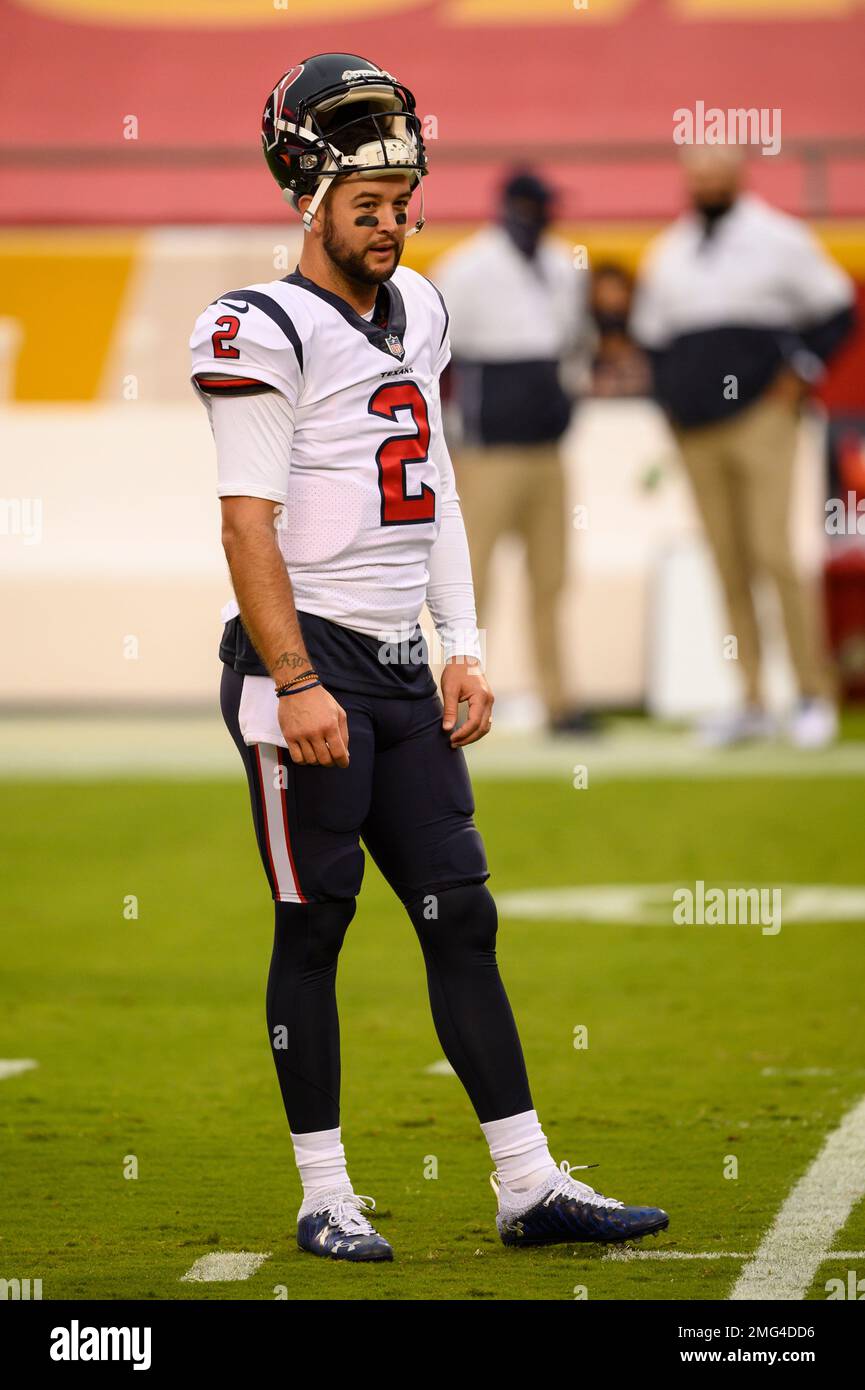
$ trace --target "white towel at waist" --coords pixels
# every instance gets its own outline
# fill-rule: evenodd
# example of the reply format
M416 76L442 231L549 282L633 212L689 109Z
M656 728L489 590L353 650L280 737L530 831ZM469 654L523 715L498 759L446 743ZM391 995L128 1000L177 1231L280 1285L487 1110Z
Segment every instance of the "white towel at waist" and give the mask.
M248 745L263 743L273 744L287 749L287 744L279 725L278 714L279 701L273 680L266 676L244 675L239 710L239 726L244 742Z

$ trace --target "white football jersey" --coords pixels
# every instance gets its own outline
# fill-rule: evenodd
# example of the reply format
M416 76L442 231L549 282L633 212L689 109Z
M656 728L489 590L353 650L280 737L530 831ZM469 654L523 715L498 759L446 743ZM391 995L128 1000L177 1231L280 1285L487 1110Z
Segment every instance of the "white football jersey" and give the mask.
M227 293L200 314L191 339L192 373L209 408L223 388L236 395L263 383L282 394L286 422L284 458L280 447L263 466L250 439L249 465L239 464L231 478L220 476L219 495L260 495L285 506L276 530L299 610L316 614L372 636L413 630L426 595L430 553L444 516L458 507L453 471L442 431L438 378L450 355L447 312L436 288L418 273L401 266L380 288L373 321L366 320L341 299L295 271L284 279ZM237 613L236 603L224 615Z

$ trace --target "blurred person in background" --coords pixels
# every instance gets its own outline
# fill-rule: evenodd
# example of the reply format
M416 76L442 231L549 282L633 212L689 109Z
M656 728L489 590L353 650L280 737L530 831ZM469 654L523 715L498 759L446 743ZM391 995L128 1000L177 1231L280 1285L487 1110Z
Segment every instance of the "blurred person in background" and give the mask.
M641 270L631 327L652 358L655 395L666 411L678 443L721 580L744 679L744 706L732 716L712 721L703 731L707 742L726 745L773 732L760 689L760 640L751 584L760 574L770 577L777 589L799 697L788 728L793 742L802 747L825 747L838 733L833 681L824 651L817 594L796 570L790 536L790 506L800 410L810 388L822 378L826 363L853 327L854 287L845 273L829 258L803 223L742 190L744 157L738 146L689 147L683 165L691 208L653 242Z
M594 721L570 704L564 689L557 611L566 568L567 500L560 442L570 422L573 401L562 383L563 360L579 346L586 328L584 272L576 269L567 248L545 234L552 220L555 197L553 189L530 171L509 175L501 190L498 218L448 254L431 272L449 307L452 350L452 399L460 419L462 442L454 464L470 544L475 591L482 626L488 613L490 569L495 545L502 536L516 533L525 544L538 681L553 732L579 733L592 729Z
M592 325L596 334L591 363L590 393L596 397L647 396L651 390L651 372L646 355L630 334L629 323L635 281L628 270L614 262L603 262L592 270L589 308Z

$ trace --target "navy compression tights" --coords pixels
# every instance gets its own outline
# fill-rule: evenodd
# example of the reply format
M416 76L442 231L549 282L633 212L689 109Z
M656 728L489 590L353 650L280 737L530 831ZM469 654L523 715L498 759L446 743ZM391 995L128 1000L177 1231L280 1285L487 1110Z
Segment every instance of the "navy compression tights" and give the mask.
M497 965L495 949L497 918L494 900L484 885L472 884L437 891L431 913L429 896L406 905L424 955L433 1021L444 1053L463 1084L481 1123L533 1109L519 1037ZM356 906L354 900L301 904L277 902L274 945L267 987L267 1023L282 1096L292 1133L333 1129L339 1124L340 1048L335 983L339 951ZM400 1000L383 995L380 1002L383 1013L400 1008Z

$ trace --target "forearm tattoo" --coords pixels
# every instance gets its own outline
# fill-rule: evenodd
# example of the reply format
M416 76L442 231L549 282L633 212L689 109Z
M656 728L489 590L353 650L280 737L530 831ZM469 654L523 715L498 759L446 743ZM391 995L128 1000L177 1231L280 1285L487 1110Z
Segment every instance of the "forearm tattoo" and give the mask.
M309 663L309 658L303 653L284 651L275 659L273 671L292 670Z

